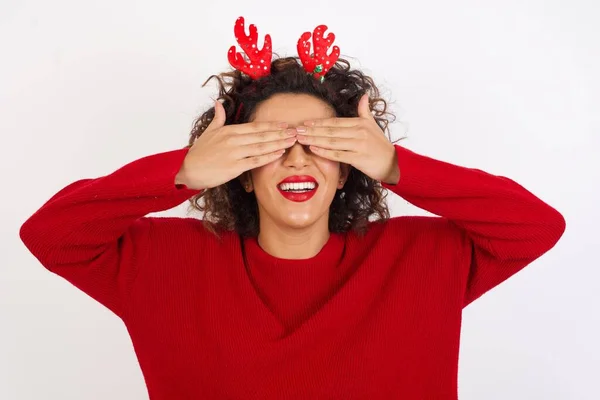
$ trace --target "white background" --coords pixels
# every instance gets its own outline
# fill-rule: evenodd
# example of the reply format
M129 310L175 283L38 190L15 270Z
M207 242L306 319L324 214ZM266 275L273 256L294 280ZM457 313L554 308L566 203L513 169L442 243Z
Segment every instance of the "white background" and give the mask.
M4 400L47 399L147 399L145 386L126 331L119 319L69 284L46 271L18 240L18 228L53 193L77 178L101 176L138 157L185 146L193 118L210 106L215 87L200 88L207 76L228 69L227 51L234 42L233 25L239 15L258 25L260 37L271 32L276 53L293 56L299 34L325 22L336 35L343 54L374 77L403 123L391 125L396 138L409 126L405 146L426 155L513 178L565 214L568 229L559 244L539 260L465 310L459 376L459 393L461 400L528 399L598 399L600 371L600 264L598 260L600 212L600 77L600 4L595 0L509 0L331 1L327 2L231 1L12 1L0 0L0 172L1 176L0 285L0 398ZM393 214L422 213L397 197L391 202ZM168 213L183 216L185 205Z

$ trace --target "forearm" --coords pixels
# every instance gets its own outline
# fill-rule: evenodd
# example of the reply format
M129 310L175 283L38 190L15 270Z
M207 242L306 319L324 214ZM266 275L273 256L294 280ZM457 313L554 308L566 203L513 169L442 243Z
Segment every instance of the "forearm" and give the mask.
M104 177L77 181L57 193L29 218L21 227L20 234L23 241L33 254L45 263L73 263L82 262L81 258L94 258L110 244L116 242L127 229L138 219L150 213L169 209L181 203L197 192L183 188L178 188L175 184L175 177L185 153L185 149L150 156L135 161Z
M505 250L512 253L525 252L525 247L519 244L525 241L538 244L538 249L528 248L535 252L552 244L561 236L565 223L561 214L517 183L507 178L493 175L480 170L462 167L420 155L396 145L400 177L396 185L384 183L384 186L418 207L451 220L463 229L467 230L475 241L491 242L497 251Z
M505 177L495 176L479 170L462 167L423 156L396 145L400 177L396 185L385 183L383 185L416 206L448 220L455 225L465 238L463 249L452 249L463 253L464 267L469 269L465 291L465 305L520 270L553 247L565 231L565 220L561 214L517 183Z

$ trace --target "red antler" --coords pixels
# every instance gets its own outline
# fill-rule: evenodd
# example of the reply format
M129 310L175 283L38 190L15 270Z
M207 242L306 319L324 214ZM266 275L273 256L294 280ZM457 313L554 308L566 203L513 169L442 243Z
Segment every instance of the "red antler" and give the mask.
M327 37L323 37L323 32L327 30L327 25L320 25L315 28L313 34L314 54L310 54L311 43L307 41L312 37L310 32L304 32L298 41L297 46L298 53L305 70L321 80L322 83L324 76L327 72L335 63L339 57L340 51L339 46L333 46L331 54L327 56L327 51L335 39L334 33L329 33Z
M249 27L250 35L245 34L244 17L239 17L236 22L234 29L235 36L238 43L242 48L250 60L248 64L240 53L236 51L236 46L231 46L228 53L228 60L233 67L245 73L254 79L257 79L270 74L272 51L271 38L269 34L265 35L263 48L259 51L257 47L257 28L253 23Z

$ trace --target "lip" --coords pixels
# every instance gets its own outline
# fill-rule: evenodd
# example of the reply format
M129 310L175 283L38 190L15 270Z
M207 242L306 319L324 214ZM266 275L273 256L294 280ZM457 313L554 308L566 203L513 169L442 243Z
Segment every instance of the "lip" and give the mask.
M318 189L318 183L315 178L309 175L295 175L287 177L278 184L277 187L282 196L288 200L295 202L303 202L307 201L314 196ZM286 192L280 189L280 184L285 183L301 183L304 182L313 182L316 184L315 189L308 192L300 193Z
M285 179L278 183L278 185L282 184L283 183L293 183L312 182L317 183L316 179L313 177L309 175L294 175L292 176L286 177Z

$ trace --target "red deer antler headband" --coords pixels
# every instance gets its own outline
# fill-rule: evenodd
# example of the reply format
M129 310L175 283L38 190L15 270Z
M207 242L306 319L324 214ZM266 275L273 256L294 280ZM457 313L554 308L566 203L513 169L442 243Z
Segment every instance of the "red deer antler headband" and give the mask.
M242 54L236 51L236 46L231 46L228 53L228 60L233 67L254 79L258 79L270 74L272 51L271 38L269 34L265 35L263 48L259 51L257 42L258 36L256 25L249 25L249 35L246 35L243 17L239 17L236 21L234 28L234 33L237 41L248 57L249 63L244 59ZM323 83L326 74L339 58L340 50L338 46L333 46L331 54L326 53L335 39L335 34L329 33L325 38L323 34L327 29L327 25L318 25L312 34L314 47L314 53L310 53L311 47L309 40L311 36L310 32L303 33L297 44L297 50L304 69Z

